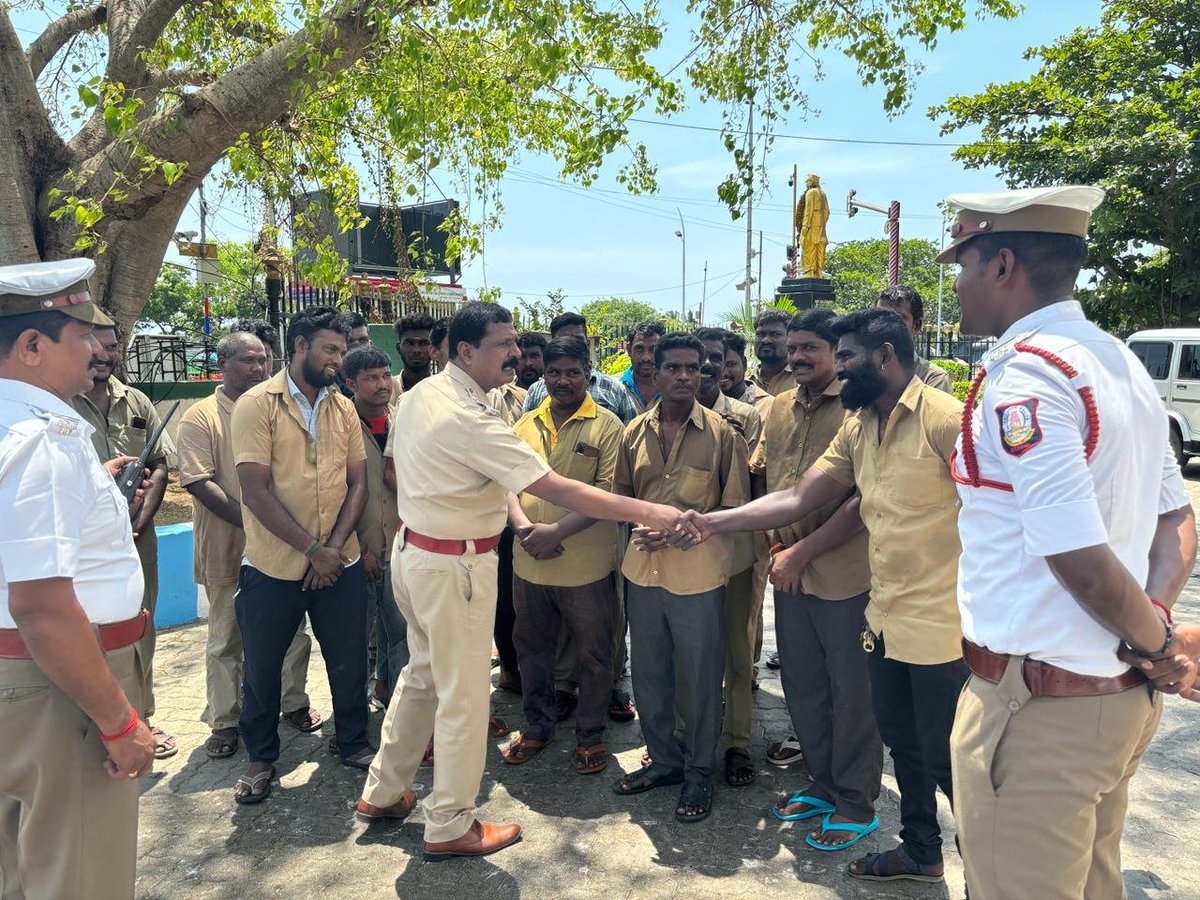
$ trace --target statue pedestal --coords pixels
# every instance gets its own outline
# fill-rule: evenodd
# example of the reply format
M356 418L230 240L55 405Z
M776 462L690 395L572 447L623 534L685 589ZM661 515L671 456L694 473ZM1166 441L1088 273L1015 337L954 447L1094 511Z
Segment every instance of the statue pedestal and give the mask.
M832 304L835 298L831 279L806 277L804 278L785 278L776 291L776 300L787 298L794 304L797 310L804 310Z

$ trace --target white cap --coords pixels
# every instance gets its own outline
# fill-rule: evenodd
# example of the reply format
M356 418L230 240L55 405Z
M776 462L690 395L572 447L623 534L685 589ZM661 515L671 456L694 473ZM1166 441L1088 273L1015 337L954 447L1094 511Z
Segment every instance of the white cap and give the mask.
M46 262L0 266L0 316L9 316L35 312L58 311L79 320L99 325L112 326L114 322L91 302L88 281L96 269L94 260L81 258Z

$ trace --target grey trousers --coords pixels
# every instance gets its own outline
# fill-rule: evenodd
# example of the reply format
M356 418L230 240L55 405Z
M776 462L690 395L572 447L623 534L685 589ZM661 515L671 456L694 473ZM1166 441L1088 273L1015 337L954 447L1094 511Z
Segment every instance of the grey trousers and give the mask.
M868 593L838 601L828 601L814 596L775 592L775 629L781 664L781 679L787 707L814 784L803 792L836 805L838 814L858 822L868 822L874 817L874 804L880 792L883 749L874 715L867 655L860 644Z
M687 783L709 782L715 765L722 718L721 688L725 657L723 625L724 587L700 594L676 595L662 588L649 588L626 582L627 615L631 639L632 681L647 749L658 771L683 774ZM676 739L676 710L683 724L681 737ZM682 684L676 683L677 672Z

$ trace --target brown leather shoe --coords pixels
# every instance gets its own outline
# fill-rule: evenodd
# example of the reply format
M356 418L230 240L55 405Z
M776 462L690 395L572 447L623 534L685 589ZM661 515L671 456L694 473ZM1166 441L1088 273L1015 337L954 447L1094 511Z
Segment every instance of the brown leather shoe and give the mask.
M405 792L397 803L387 807L378 807L368 803L362 799L358 801L355 815L358 820L369 824L386 820L403 820L412 812L416 805L416 798L414 792L410 790Z
M433 843L426 841L424 845L424 856L426 860L435 861L447 859L457 856L481 856L490 854L513 844L520 838L522 830L520 825L515 823L497 824L482 822L477 820L463 836L453 841Z

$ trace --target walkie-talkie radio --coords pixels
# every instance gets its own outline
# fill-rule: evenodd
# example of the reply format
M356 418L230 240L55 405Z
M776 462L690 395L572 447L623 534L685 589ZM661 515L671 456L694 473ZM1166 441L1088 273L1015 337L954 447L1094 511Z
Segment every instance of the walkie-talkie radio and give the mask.
M120 471L116 480L119 491L127 501L131 501L144 480L144 471L151 454L158 443L168 423L180 404L180 401L176 401L151 435L138 459L125 465Z

